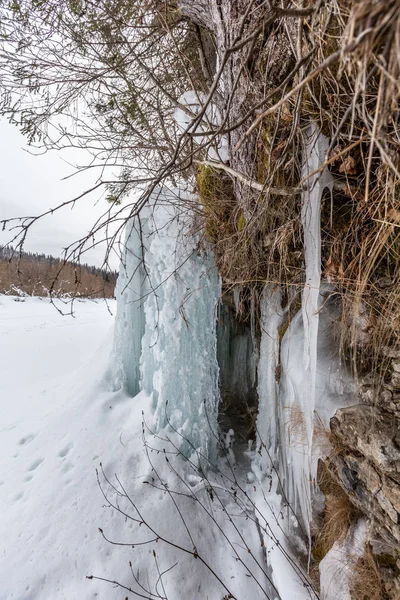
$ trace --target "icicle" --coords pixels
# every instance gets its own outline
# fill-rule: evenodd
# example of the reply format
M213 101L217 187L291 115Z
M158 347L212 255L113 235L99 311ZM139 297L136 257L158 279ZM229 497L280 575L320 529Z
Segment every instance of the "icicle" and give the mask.
M302 174L303 178L309 177L303 196L303 204L301 214L304 236L305 262L305 273L306 279L302 297L302 308L294 317L282 341L281 358L282 375L280 389L281 437L282 454L281 471L287 497L300 518L303 527L310 537L311 505L311 483L313 475L313 461L312 450L314 423L314 412L316 405L317 365L317 345L318 341L321 273L321 253L320 220L321 200L324 189L332 185L331 176L323 170L310 178L309 175L320 168L326 159L328 141L313 124L305 133L305 157Z
M264 289L261 299L261 333L260 356L258 368L258 387L259 409L257 421L257 429L258 437L257 444L259 449L264 442L272 459L275 460L278 441L277 437L278 409L278 394L277 371L279 360L279 328L283 320L283 314L281 306L281 289L273 285L267 285Z
M311 398L315 398L316 342L318 333L318 301L321 278L321 244L320 221L321 201L323 192L326 187L332 188L333 181L328 171L324 170L310 177L311 173L317 170L325 161L329 143L328 139L317 130L316 126L312 124L305 134L305 151L306 159L303 165L302 178L308 177L306 190L304 194L301 215L304 237L305 269L306 279L303 294L302 307L305 327L304 360L304 367L310 371L313 389L310 394Z
M143 297L146 291L146 278L143 263L143 253L142 240L139 234L139 225L145 230L146 224L144 218L140 224L135 218L127 226L124 254L122 259L116 288L117 310L114 339L113 364L113 377L114 389L125 388L128 393L133 396L139 392L141 341L144 331Z
M225 448L230 465L233 467L236 465L236 460L233 448L235 441L235 434L233 429L229 429L225 437Z
M321 230L320 219L322 194L326 187L332 187L333 183L332 177L326 169L310 177L313 172L317 171L326 160L326 156L329 145L329 141L318 129L314 123L305 134L305 158L302 173L303 178L308 177L306 189L303 196L303 203L301 215L304 237L305 275L305 283L302 300L302 312L304 332L304 369L306 374L305 383L303 411L308 454L310 463L307 475L311 476L311 458L316 387L317 349L319 318L319 299L321 279ZM312 520L310 511L307 520Z
M240 295L240 291L238 287L234 287L233 292L233 297L235 306L236 316L237 316L239 311Z
M255 313L256 315L255 307L256 301L255 292L254 290L251 296L250 307L250 317L251 339L251 345L252 349L251 360L249 365L250 369L250 374L251 386L254 387L256 386L257 376L257 369L259 356L258 355L258 345L256 337L255 326Z

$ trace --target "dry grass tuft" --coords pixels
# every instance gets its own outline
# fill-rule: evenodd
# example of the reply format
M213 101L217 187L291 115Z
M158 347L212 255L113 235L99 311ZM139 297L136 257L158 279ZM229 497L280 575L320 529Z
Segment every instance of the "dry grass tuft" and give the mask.
M357 560L352 568L353 573L350 584L351 590L351 600L385 600L386 596L383 581L377 565L369 546L366 546L365 551L363 556Z
M200 165L197 173L196 187L202 206L203 227L207 240L213 243L217 265L225 283L229 285L257 286L268 280L278 282L295 279L299 285L302 280L302 270L301 265L302 257L297 208L294 198L261 194L254 209L254 213L245 215L242 209L235 201L233 182L227 175L217 171L208 166Z
M355 373L374 372L376 380L382 381L388 375L388 363L382 362L381 350L383 346L400 347L400 110L400 3L396 0L333 0L304 21L298 48L303 56L310 53L310 58L287 85L285 94L332 56L337 57L329 66L308 80L298 93L291 95L281 105L282 90L273 91L265 73L268 44L254 61L260 96L265 98L265 108L271 110L260 123L255 144L253 179L264 185L264 190L248 201L247 210L230 216L227 222L219 224L215 238L218 266L225 281L229 283L245 282L254 286L267 281L300 288L304 280L301 226L299 216L301 203L300 186L304 128L313 120L331 140L327 166L335 178L333 197L327 192L323 200L321 219L322 237L322 272L343 298L342 333L341 347ZM294 190L288 195L277 195L272 192L277 188Z
M318 564L331 548L336 541L344 540L351 525L355 520L359 514L357 510L351 503L347 495L339 485L335 481L324 463L320 460L318 472L318 484L325 497L325 510L321 526L313 545L313 555Z

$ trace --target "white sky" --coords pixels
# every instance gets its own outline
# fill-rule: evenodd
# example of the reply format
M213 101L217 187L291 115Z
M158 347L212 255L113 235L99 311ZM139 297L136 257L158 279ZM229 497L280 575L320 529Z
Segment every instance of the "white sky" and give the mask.
M96 170L89 170L65 181L61 179L75 170L65 162L82 164L86 157L77 150L58 152L52 152L39 156L33 156L25 139L16 127L0 118L0 219L23 216L33 216L75 197L96 184ZM26 250L59 256L64 248L87 233L98 217L108 208L104 192L100 189L78 201L73 209L66 208L40 220L30 230L25 245ZM81 261L100 266L103 262L104 248L100 246L85 253ZM1 232L0 237L0 245L6 244L10 239L10 232ZM110 260L112 268L118 268L118 260L116 256Z

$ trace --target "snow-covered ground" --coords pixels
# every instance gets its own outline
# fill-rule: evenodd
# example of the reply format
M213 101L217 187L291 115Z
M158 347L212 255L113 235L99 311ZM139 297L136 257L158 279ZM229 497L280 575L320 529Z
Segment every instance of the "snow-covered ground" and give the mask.
M152 452L149 460L143 451L142 432L142 410L148 413L150 401L143 393L131 399L121 391L113 391L109 371L109 356L112 345L113 318L103 302L76 302L75 317L59 315L46 299L28 298L23 302L0 296L0 359L2 367L0 386L1 401L0 456L0 600L78 600L96 598L111 600L135 596L106 582L86 579L87 574L117 580L151 598L220 600L233 589L235 599L250 600L269 597L265 566L261 569L263 554L256 526L245 519L231 499L232 495L217 486L213 496L196 475L196 468L187 463L180 480L167 466L165 455ZM133 549L131 544L156 537L148 530L107 507L97 483L95 470L101 462L110 479L117 474L134 498L139 510L161 536L187 549L188 554L159 541ZM192 497L177 496L185 525L172 498L161 485L155 473L172 489L187 493ZM115 546L106 542L98 530L99 526L111 540L126 542L127 546ZM135 582L128 562L133 562L134 574L153 594L145 593ZM132 506L120 497L117 501L135 516ZM167 447L171 451L171 444L152 439L151 444ZM226 509L239 515L234 527ZM172 567L171 571L160 579L157 570L163 571ZM211 572L210 568L222 577L225 588ZM161 489L143 485L144 481L158 485ZM114 501L113 489L104 487ZM193 556L194 544L197 549L200 559ZM244 469L250 470L250 460ZM153 552L157 551L157 564Z
M23 302L0 295L0 358L2 369L0 384L1 413L0 432L0 600L117 600L139 597L155 600L262 600L301 600L315 598L296 562L282 526L284 517L280 498L276 493L276 478L252 460L256 454L236 447L227 451L231 464L221 456L217 460L218 468L200 469L195 455L188 461L178 455L183 439L168 426L155 437L144 427L147 448L143 442L143 412L149 429L157 425L157 418L153 418L152 397L141 392L132 398L116 386L109 359L113 341L115 302L76 302L74 316L61 316L47 300L27 297ZM121 583L126 588L98 579L86 579L89 575ZM105 482L100 464L110 482ZM96 467L103 492L98 486ZM105 538L124 545L110 544Z
M17 302L12 297L0 296L0 360L1 368L0 391L1 409L0 432L0 533L1 539L0 562L0 599L26 600L90 598L96 595L96 585L90 586L85 577L96 564L101 564L110 548L98 543L99 509L102 501L95 480L95 465L115 455L115 445L120 447L121 421L131 412L125 404L119 405L117 394L113 405L109 403L103 380L112 341L113 319L104 302L75 302L75 317L61 316L47 300L28 298L23 302ZM115 300L108 305L114 312Z

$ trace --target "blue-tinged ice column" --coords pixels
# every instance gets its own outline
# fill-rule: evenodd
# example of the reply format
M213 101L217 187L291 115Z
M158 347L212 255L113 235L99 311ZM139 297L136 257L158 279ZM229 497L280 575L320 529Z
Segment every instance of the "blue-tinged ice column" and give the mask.
M113 380L115 389L124 388L129 395L135 396L140 391L140 369L141 341L144 331L145 324L144 320L143 299L147 289L147 283L143 260L144 256L144 250L142 242L146 219L139 220L136 218L131 220L127 226L124 252L122 258L115 292L117 300L117 313L115 325L113 368Z
M119 301L116 330L116 344L122 346L121 375L130 391L144 390L152 399L154 414L154 428L158 431L167 428L178 431L181 437L177 436L185 453L189 455L197 451L209 457L211 447L216 447L217 420L219 396L216 348L216 320L220 286L213 257L197 248L197 241L188 232L188 223L177 211L177 193L163 188L155 193L142 217L145 223L140 237L134 229L128 236L123 277L118 285Z
M196 249L196 241L185 233L185 223L178 219L172 206L165 205L156 207L149 218L148 250L145 256L151 290L144 305L146 325L142 343L141 371L143 389L152 396L157 429L161 429L169 424L190 441L183 443L186 453L191 454L195 449L208 456L211 445L216 446L211 429L217 433L217 416L219 396L218 383L218 367L216 355L216 314L219 295L219 284L213 258Z

